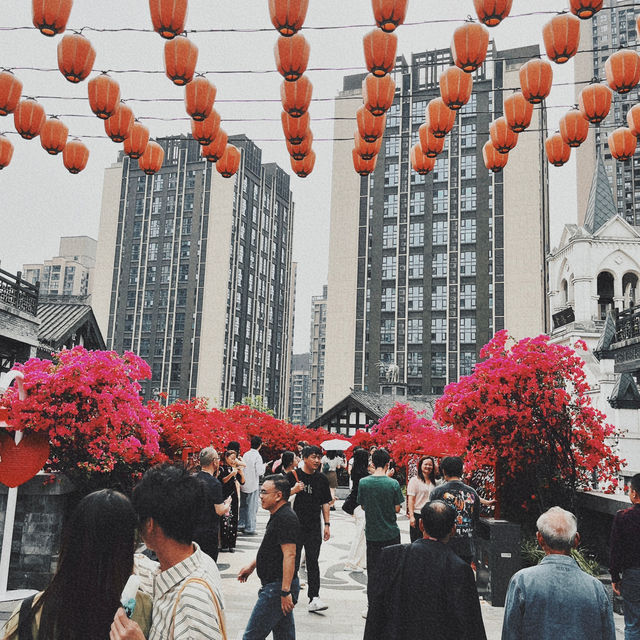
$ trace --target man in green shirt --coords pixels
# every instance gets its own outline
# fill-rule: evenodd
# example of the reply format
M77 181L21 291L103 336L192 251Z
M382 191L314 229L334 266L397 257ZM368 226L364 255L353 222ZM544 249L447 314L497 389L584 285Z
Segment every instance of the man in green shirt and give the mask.
M377 579L376 574L376 569L382 548L396 544L400 544L400 532L396 522L396 516L405 500L398 481L387 476L387 472L389 468L390 456L386 449L379 448L372 455L372 460L375 470L373 474L360 480L357 501L366 513L365 533L367 552L367 578L370 585Z

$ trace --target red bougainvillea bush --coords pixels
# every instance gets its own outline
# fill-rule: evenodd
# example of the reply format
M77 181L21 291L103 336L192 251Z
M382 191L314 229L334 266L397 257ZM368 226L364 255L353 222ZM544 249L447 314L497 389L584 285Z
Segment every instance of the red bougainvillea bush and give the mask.
M489 464L496 464L499 498L504 516L519 519L523 511L540 512L556 504L573 507L576 489L588 488L596 475L604 489L610 491L615 488L621 461L613 452L617 436L614 428L605 422L605 416L591 405L582 360L573 348L550 343L548 336L523 339L509 347L507 331L499 331L480 353L485 360L477 364L473 373L446 387L444 394L437 403L434 417L441 425L450 426L468 439L466 467L473 468ZM586 349L586 345L580 341L575 348Z
M107 351L89 351L80 346L61 351L50 360L31 359L18 367L25 375L26 400L20 400L14 387L7 391L1 401L8 409L9 422L14 430L48 432L51 445L51 455L47 465L47 470L61 470L79 484L90 488L101 485L100 477L111 486L120 485L125 490L159 453L158 433L152 419L152 413L142 401L138 380L149 378L151 373L147 363L133 353L127 352L123 356Z

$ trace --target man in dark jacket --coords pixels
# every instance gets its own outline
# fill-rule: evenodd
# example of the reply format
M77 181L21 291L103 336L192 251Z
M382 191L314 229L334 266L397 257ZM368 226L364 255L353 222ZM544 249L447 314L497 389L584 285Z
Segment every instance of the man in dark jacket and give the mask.
M424 537L409 545L394 545L383 549L375 574L369 582L370 598L369 612L365 629L364 640L420 640L430 638L442 640L486 640L480 605L472 569L446 545L455 532L456 510L440 500L426 504L421 513L420 527Z

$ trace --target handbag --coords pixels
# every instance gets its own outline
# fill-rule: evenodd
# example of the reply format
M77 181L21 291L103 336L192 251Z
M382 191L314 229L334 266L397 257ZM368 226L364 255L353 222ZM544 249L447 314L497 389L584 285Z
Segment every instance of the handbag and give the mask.
M342 510L348 514L353 515L356 507L358 506L357 500L352 491L347 497L344 501L342 505Z
M206 587L210 592L216 611L220 628L222 640L228 640L225 622L223 614L219 600L216 594L207 581L201 578L194 577L186 580L178 592L173 608L169 634L170 640L174 640L174 635L175 619L178 603L183 591L189 583L197 583Z

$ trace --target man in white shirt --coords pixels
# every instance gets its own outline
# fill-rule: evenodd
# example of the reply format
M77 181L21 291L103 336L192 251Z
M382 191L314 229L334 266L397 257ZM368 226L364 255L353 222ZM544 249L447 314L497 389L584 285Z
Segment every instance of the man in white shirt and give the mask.
M256 535L256 524L258 505L259 479L264 473L266 467L258 450L262 447L262 439L258 436L251 436L251 449L243 456L243 460L246 466L244 470L244 483L241 487L238 530L242 532L246 535Z

